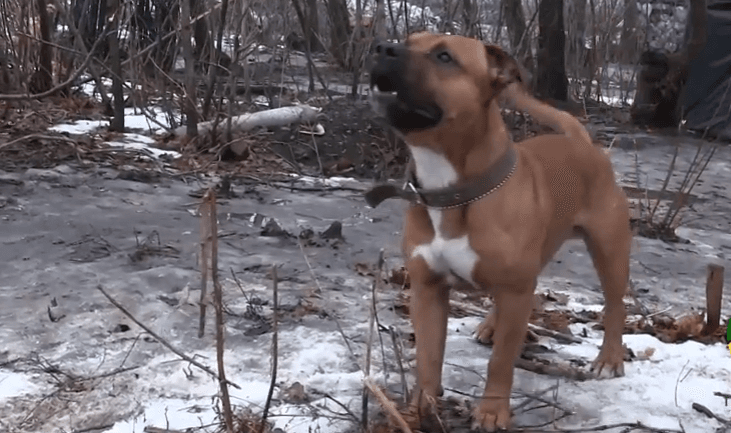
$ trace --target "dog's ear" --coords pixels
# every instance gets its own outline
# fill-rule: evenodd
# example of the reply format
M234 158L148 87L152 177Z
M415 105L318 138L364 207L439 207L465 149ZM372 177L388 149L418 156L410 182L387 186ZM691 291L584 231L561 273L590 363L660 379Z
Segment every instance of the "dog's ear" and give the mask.
M486 45L485 49L488 66L491 73L491 85L496 94L512 83L523 83L521 69L516 60L499 47L492 45Z

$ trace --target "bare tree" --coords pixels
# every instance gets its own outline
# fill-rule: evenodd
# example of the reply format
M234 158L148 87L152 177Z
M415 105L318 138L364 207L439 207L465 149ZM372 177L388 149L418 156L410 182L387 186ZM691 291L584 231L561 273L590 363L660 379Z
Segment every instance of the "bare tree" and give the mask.
M40 43L38 68L31 77L29 89L32 93L41 93L47 91L53 87L52 64L53 52L51 44L51 35L50 37L51 24L48 14L46 0L36 0L36 7L39 19L40 33Z
M330 37L331 53L336 61L344 68L349 71L352 71L351 52L349 45L353 31L350 21L347 5L345 0L325 0L327 8L330 25Z
M688 18L686 34L688 38L687 44L679 51L671 54L655 51L645 51L640 58L641 69L637 82L637 88L634 100L630 110L632 120L639 124L646 124L659 127L676 126L681 117L679 98L684 89L688 74L690 63L701 51L707 40L707 17L706 0L690 0L690 11Z
M532 75L533 67L532 54L530 51L530 46L531 38L528 32L523 6L521 0L501 0L500 7L508 30L512 53Z
M110 130L120 132L124 132L125 124L124 107L125 105L123 91L123 80L120 55L120 51L118 35L119 25L119 13L110 14L108 21L109 27L108 41L110 50L110 59L112 74L112 91L114 104L113 109L113 117L110 126ZM115 4L113 9L118 10L120 0L112 0Z
M462 0L462 7L464 27L464 35L470 37L477 37L479 30L479 13L477 5L471 0Z
M566 16L565 22L567 26L567 36L568 40L567 47L567 63L573 72L580 76L584 76L586 73L587 54L585 38L586 38L586 21L587 13L586 8L587 0L566 0Z
M568 95L568 82L565 67L565 57L564 53L565 43L563 12L563 0L541 0L538 7L539 31L538 41L537 64L536 91L540 97L553 99L566 102Z
M196 107L196 90L194 60L194 55L191 43L191 3L195 0L181 0L181 37L183 54L185 62L185 81L184 104L184 111L186 115L186 133L188 137L196 137L198 134L197 121L198 123L198 115Z
M625 4L623 24L620 45L621 46L619 60L624 63L634 62L636 60L637 52L640 46L639 33L639 13L636 0L625 0Z
M304 12L306 33L305 37L310 53L322 51L323 47L320 41L320 30L317 0L306 0L305 3L306 7Z

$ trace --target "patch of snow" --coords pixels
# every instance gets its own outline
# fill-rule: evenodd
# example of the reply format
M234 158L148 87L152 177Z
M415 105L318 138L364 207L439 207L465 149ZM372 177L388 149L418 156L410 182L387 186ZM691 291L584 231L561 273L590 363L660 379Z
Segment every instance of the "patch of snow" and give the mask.
M0 403L7 399L20 396L34 392L40 388L31 381L29 380L29 376L19 373L4 370L0 370Z
M141 150L144 152L149 153L153 156L158 158L162 156L177 158L181 156L178 152L166 150L162 150L151 146L154 142L154 140L148 137L138 134L130 133L126 133L119 139L105 143L113 147L115 146L124 148Z
M692 341L676 344L667 344L650 335L624 335L623 342L636 353L654 349L648 360L626 362L624 377L595 379L579 382L558 378L558 404L579 413L593 413L590 418L582 421L573 416L559 422L556 427L571 428L588 428L599 425L638 421L654 428L680 429L680 422L686 432L706 433L721 425L692 409L692 403L702 404L718 415L727 418L731 415L731 408L724 405L724 400L713 393L719 391L728 393L731 382L731 356L723 344L707 345ZM475 343L470 333L480 323L474 317L449 320L447 347L445 361L445 388L460 388L461 392L480 393L483 385L489 353ZM583 344L567 345L545 342L566 359L580 359L590 364L598 354L602 341L602 332L593 330L587 324L571 324L571 331L578 335L585 326L588 337L582 337ZM516 369L516 391L532 392L520 384L531 384L538 389L544 389L556 383L557 379ZM520 415L515 421L520 422Z
M66 133L72 135L83 135L92 133L101 128L105 127L108 123L108 121L102 120L80 120L67 124L60 124L49 127L48 129L53 132Z

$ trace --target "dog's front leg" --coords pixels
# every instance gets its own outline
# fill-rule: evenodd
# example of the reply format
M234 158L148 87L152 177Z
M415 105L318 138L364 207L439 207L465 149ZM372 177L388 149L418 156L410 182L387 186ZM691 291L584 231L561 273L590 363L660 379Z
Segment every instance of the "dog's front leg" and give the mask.
M407 265L411 281L410 315L414 329L416 344L416 356L417 386L413 395L415 405L421 417L428 419L434 410L435 398L442 393L441 383L442 369L446 338L449 307L449 288L445 283L443 278L433 274L426 263L420 256L409 261Z
M508 429L510 422L510 397L513 380L514 363L521 350L527 330L529 317L532 311L533 301L533 287L525 288L502 290L495 294L495 332L493 336L493 351L488 366L488 376L483 398L476 407L474 415L476 429L481 427L490 432L500 429Z

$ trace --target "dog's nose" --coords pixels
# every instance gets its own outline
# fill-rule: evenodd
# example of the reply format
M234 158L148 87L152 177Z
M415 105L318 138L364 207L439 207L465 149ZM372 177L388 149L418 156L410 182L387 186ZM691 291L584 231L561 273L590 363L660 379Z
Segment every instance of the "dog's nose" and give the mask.
M402 44L386 42L382 42L377 44L375 48L375 52L377 56L395 59L399 57L405 50L405 48Z

